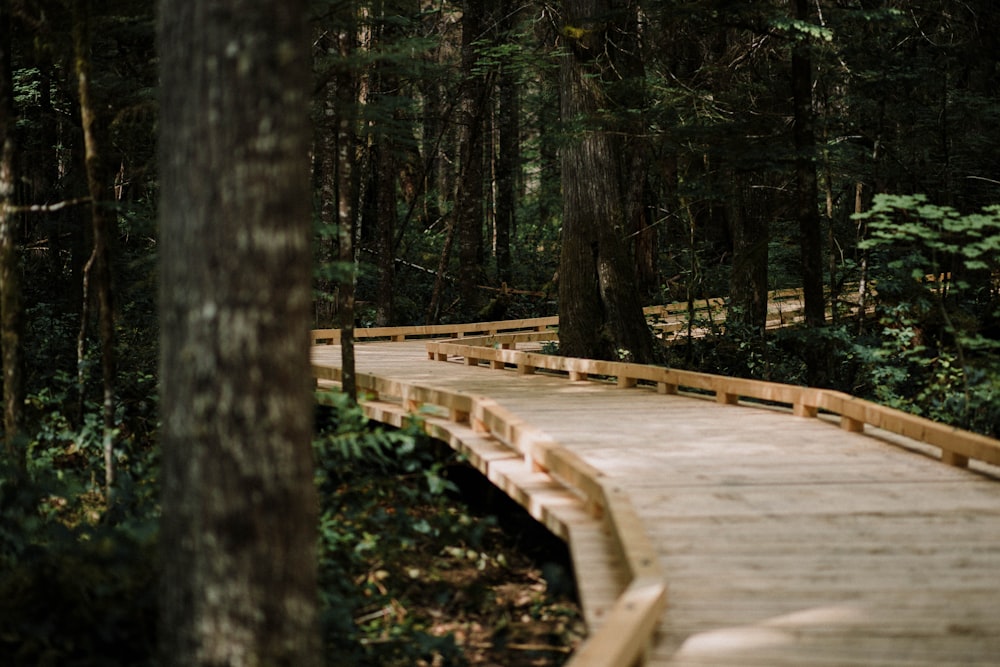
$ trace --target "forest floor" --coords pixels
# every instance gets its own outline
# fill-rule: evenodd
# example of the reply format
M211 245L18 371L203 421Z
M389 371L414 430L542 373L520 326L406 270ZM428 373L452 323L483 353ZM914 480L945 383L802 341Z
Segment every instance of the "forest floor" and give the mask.
M453 541L442 542L440 551L427 550L424 555L410 553L404 560L421 583L404 595L411 606L407 612L429 620L429 634L440 636L451 634L470 665L481 667L550 667L564 664L585 635L585 628L577 598L567 547L506 496L490 487L484 495L476 486L477 482L459 484L461 491L455 501L488 526L478 550L464 550L449 546Z

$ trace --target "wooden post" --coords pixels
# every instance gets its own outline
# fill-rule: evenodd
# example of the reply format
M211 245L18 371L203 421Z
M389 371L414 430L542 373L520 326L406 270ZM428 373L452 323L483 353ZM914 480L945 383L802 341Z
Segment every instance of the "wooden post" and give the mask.
M957 467L965 468L968 467L969 461L968 457L949 450L942 449L941 460L943 463Z
M818 412L818 407L814 405L809 405L801 401L794 403L793 412L795 416L811 418L817 417Z
M716 401L720 404L734 405L738 403L738 395L734 394L721 390L717 390L716 395Z
M860 433L864 431L865 425L863 421L841 415L840 425L841 429L850 432L855 432Z

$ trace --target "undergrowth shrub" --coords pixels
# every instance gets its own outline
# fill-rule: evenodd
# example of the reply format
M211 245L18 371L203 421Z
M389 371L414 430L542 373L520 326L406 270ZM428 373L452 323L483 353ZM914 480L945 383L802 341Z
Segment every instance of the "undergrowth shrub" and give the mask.
M319 565L322 631L327 655L338 656L336 665L413 665L419 660L455 665L463 664L462 654L451 637L430 633L431 620L409 612L406 591L430 585L425 568L419 567L415 556L436 556L442 542L465 546L479 544L487 524L475 522L448 499L446 493L455 489L443 474L447 459L413 426L397 431L369 423L358 407L349 405L341 394L327 394L323 400L335 408L321 413L315 443L317 482L322 500L319 534ZM415 555L408 568L400 554Z
M962 214L954 208L932 204L922 195L878 195L869 211L856 217L868 226L869 237L861 246L871 254L871 276L877 290L876 331L858 341L857 354L863 361L862 385L877 401L933 419L995 436L1000 435L1000 330L995 326L1000 317L1000 288L995 277L1000 266L1000 206L990 206L977 213Z
M153 446L136 444L122 458L112 508L106 508L99 481L104 479L97 410L88 410L78 428L59 409L68 394L55 387L31 398L39 426L30 439L27 472L0 468L0 655L3 666L139 666L156 664L157 591L159 584L157 457ZM448 496L454 488L444 470L454 463L413 427L397 430L374 425L337 393L323 399L334 407L318 410L315 444L316 482L321 496L318 551L322 632L328 664L339 666L436 664L462 665L463 657L451 636L431 632L433 621L410 610L409 595L436 586L451 592L453 585L432 579L425 559L439 558L447 548L463 554L476 552L491 521L472 518Z

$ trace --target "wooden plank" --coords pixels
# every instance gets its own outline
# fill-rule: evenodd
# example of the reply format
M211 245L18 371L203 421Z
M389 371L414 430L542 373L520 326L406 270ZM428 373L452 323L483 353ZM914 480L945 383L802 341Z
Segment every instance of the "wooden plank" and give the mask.
M568 663L569 667L600 667L619 666L626 667L635 663L646 655L651 648L650 641L654 630L659 622L660 613L666 604L666 586L661 580L655 579L651 581L640 579L633 582L616 603L607 621L579 647Z

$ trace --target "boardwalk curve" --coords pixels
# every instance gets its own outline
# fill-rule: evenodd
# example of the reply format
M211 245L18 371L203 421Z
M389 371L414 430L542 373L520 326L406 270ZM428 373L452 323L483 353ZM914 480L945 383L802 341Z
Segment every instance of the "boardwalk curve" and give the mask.
M374 396L365 406L374 417L393 424L419 409L429 432L464 452L494 482L569 543L591 636L573 658L573 665L627 665L637 661L658 665L1000 665L1000 487L997 483L997 442L903 415L841 394L637 366L564 359L513 348L545 333L502 334L498 325L494 336L430 342L369 343L357 347L360 385ZM338 380L339 346L318 344L313 350L314 372L321 381Z

